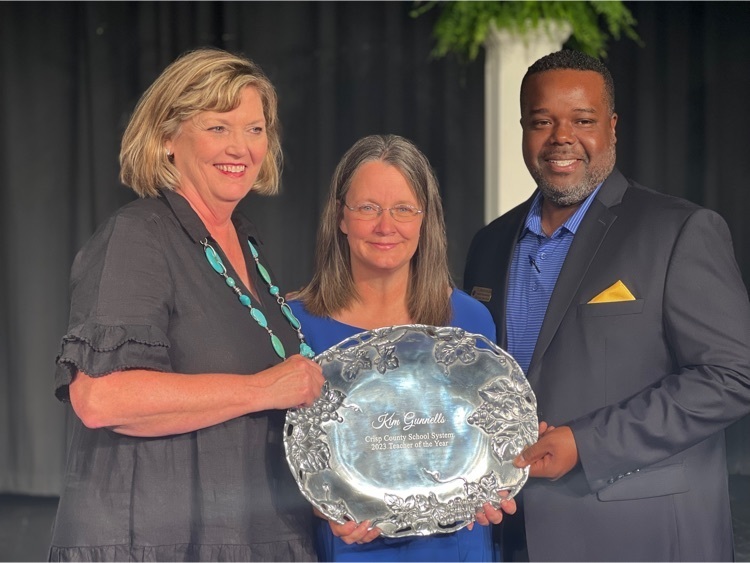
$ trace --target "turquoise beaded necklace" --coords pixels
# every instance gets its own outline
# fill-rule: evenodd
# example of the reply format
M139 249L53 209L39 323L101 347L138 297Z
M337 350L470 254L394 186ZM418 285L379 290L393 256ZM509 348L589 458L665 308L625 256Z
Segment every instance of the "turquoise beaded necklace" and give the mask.
M204 248L205 255L212 268L223 277L226 284L238 297L241 304L249 309L250 314L257 323L266 330L269 335L273 349L280 358L286 359L286 352L281 341L269 327L266 317L261 310L253 306L251 298L243 293L233 278L229 276L221 258L205 237L200 242ZM249 239L248 244L259 274L268 286L268 291L276 300L284 316L295 331L300 341L300 354L309 358L314 358L314 353L310 347L304 340L304 336L301 330L301 324L281 295L279 288L272 283L270 275L266 269L259 261L259 253Z

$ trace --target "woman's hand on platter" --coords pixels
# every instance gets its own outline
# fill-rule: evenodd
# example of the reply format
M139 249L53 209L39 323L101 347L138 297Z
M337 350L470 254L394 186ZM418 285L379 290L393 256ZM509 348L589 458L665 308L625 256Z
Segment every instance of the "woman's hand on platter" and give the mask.
M316 508L312 509L316 516L327 521L331 527L332 533L343 541L348 544L356 543L361 544L368 543L380 536L381 530L376 527L370 528L370 521L367 520L359 524L353 521L349 521L344 524L340 524L328 518Z
M498 524L502 522L504 514L513 515L517 510L517 506L514 499L509 499L507 500L502 500L500 504L500 509L495 508L492 504L488 502L483 505L481 510L476 513L475 518L476 523L485 526L492 524ZM509 492L505 491L498 493L502 496L507 496ZM470 530L473 528L473 523L468 526Z
M255 375L255 383L264 389L267 395L268 408L283 409L297 407L309 407L318 398L325 380L322 374L322 366L298 354L288 358L284 361Z
M334 535L338 537L347 544L354 544L352 543L363 544L368 543L380 536L380 529L376 527L371 527L369 519L358 524L353 521L349 521L342 525L329 519L329 524Z

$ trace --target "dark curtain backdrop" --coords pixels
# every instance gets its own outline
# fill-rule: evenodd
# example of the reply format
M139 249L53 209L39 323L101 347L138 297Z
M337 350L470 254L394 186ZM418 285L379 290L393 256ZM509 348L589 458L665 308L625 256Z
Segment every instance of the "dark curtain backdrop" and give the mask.
M464 65L453 59L431 60L433 11L415 20L409 16L411 2L0 2L0 213L2 228L0 283L0 492L59 494L65 456L68 409L53 399L54 359L67 324L69 268L76 252L103 219L135 196L118 182L119 140L138 97L168 63L185 50L209 44L244 53L259 62L279 92L285 162L281 194L273 199L250 196L241 207L258 225L272 253L271 266L287 290L298 287L310 277L316 225L329 178L340 156L358 137L373 133L398 133L415 141L430 159L439 177L446 212L451 269L460 284L465 253L472 235L483 224L483 58ZM728 220L746 282L750 277L750 232L744 221L750 206L742 164L748 144L744 138L750 117L743 109L748 87L750 5L743 3L632 3L644 49L627 40L613 44L608 61L618 89L618 164L626 174L656 189L687 198L718 211ZM731 471L750 473L746 420L730 430Z

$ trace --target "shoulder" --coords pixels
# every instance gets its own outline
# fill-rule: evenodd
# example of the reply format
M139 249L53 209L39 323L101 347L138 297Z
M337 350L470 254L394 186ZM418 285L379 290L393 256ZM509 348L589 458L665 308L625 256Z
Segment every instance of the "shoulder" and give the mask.
M600 189L595 200L606 207L613 209L616 213L629 212L639 216L647 216L664 212L689 213L701 207L685 199L670 195L645 186L630 178L625 177L619 170L615 168Z
M496 337L496 330L493 318L489 310L481 303L460 289L455 288L452 293L451 298L451 303L453 314L452 325L474 333L482 334L494 342Z
M661 213L662 211L688 214L704 208L694 203L683 198L667 194L642 185L632 180L628 180L628 188L623 198L623 203L627 203L631 205L642 205L644 211L650 209L658 209Z
M500 244L517 233L523 224L531 206L534 197L533 195L528 200L505 213L477 231L472 240L469 252L471 253L479 249L487 250L494 245Z
M174 218L168 207L156 198L146 198L136 200L118 209L102 222L78 252L73 264L74 271L90 268L97 264L111 268L120 264L122 268L128 268L136 264L153 264L162 261L163 252L164 226L167 223L174 225Z
M454 288L451 295L451 304L454 310L459 310L472 312L480 315L484 312L488 312L487 308L484 305L461 289Z
M137 226L148 231L149 234L165 225L174 226L179 227L179 222L173 210L164 198L160 197L150 197L136 200L118 209L110 218L116 225L120 225ZM135 232L130 234L137 235Z
M648 224L657 225L664 232L668 229L676 233L680 232L685 228L708 228L723 231L727 230L726 222L717 212L680 197L667 194L644 186L632 180L628 180L628 187L624 194L620 204L612 208L617 214L635 227Z
M299 319L301 315L309 315L304 305L300 300L294 299L287 299L287 303L291 308L294 313Z
M148 234L160 223L166 221L173 221L174 215L164 201L158 198L143 198L131 202L121 207L115 211L101 223L91 238L108 238L117 233L135 238L145 237L144 229Z
M312 348L317 355L321 353L349 337L363 331L362 330L345 324L328 317L320 317L312 314L307 310L302 302L296 299L288 300L288 302L294 314L300 322L302 331L307 342Z
M305 325L317 324L324 320L322 317L319 317L309 312L302 301L295 298L287 300L287 302L293 313L302 324Z
M484 233L491 233L495 231L500 231L506 229L510 226L515 227L521 222L525 220L531 206L534 196L533 194L529 199L503 214L492 221L486 226L479 230L477 234Z
M150 197L146 198L140 198L124 205L113 212L104 222L123 221L121 220L147 222L175 216L174 215L164 199L159 197Z

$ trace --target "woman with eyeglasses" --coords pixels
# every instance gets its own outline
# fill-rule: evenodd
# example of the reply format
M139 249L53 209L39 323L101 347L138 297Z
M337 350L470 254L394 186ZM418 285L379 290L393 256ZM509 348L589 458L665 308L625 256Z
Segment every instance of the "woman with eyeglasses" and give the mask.
M314 275L310 283L289 302L301 322L308 342L317 354L355 334L386 326L413 324L460 327L494 341L495 325L486 308L477 301L454 287L449 271L445 227L437 180L427 159L412 142L396 135L372 135L359 140L345 154L336 168L318 232ZM494 561L490 523L500 523L504 512L515 513L515 500L502 502L502 510L497 510L487 502L475 520L482 525L427 537L385 538L367 521L342 524L321 520L317 532L318 557L325 561Z

